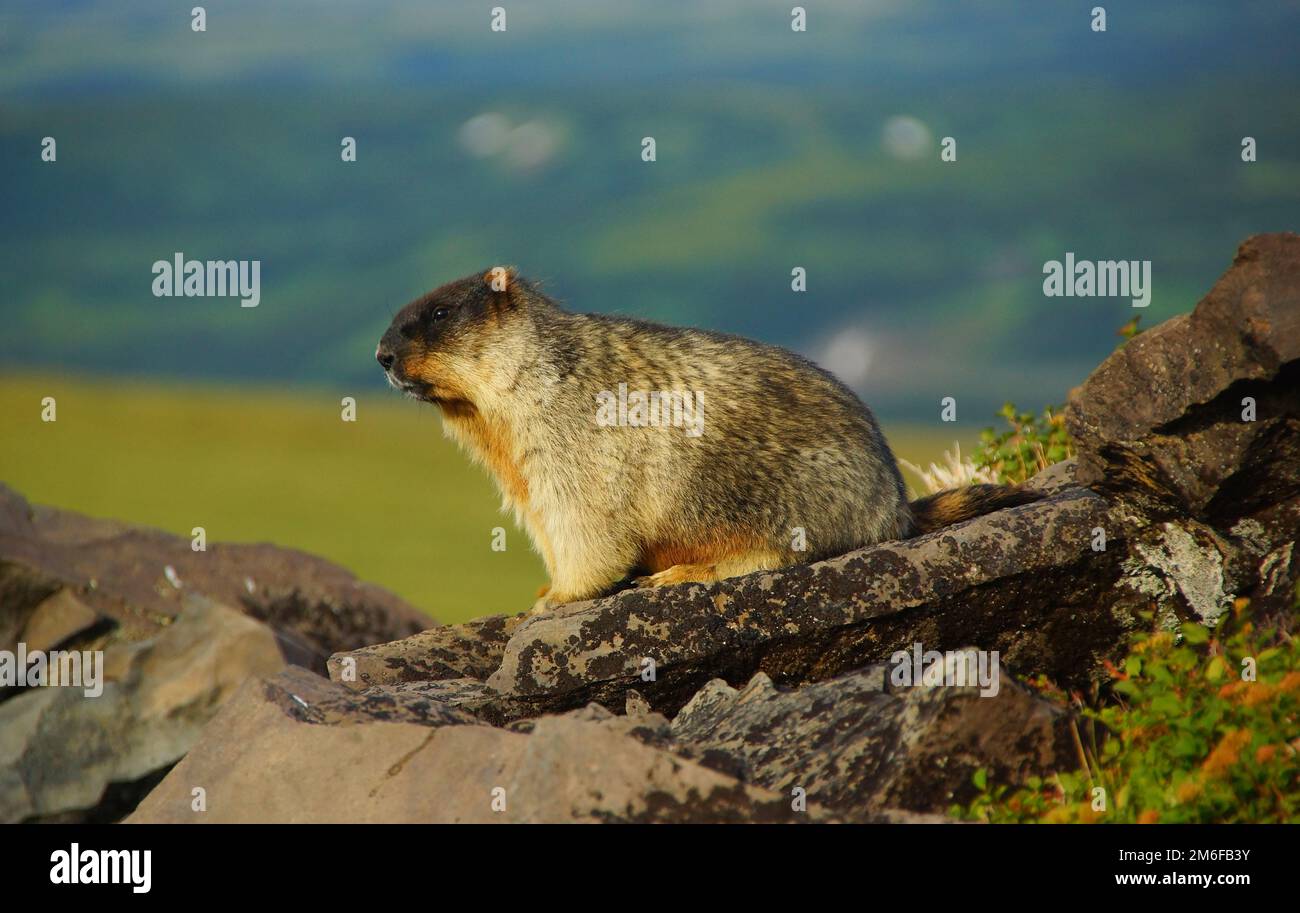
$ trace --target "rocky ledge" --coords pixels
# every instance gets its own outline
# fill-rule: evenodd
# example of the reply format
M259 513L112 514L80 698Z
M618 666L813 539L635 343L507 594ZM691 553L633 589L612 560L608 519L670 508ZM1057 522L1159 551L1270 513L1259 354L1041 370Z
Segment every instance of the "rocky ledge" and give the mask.
M13 656L21 643L26 651L103 651L103 693L90 699L78 688L0 687L0 821L114 821L134 808L139 799L193 745L203 727L245 679L277 672L291 663L324 673L329 654L413 634L429 624L428 617L383 589L359 581L339 567L314 556L273 546L216 544L195 552L190 541L162 532L27 503L21 496L0 484L0 650Z
M1300 573L1300 235L1278 234L1249 238L1226 274L1193 311L1143 333L1112 355L1069 397L1068 420L1079 455L1031 480L1047 497L912 540L884 543L825 562L702 585L627 591L539 616L489 617L338 652L328 660L328 680L302 667L248 677L129 821L933 821L970 796L976 767L1005 782L1078 765L1070 715L1020 682L1040 673L1069 688L1098 680L1147 611L1171 627L1188 618L1212 625L1236 596L1249 596L1262 613L1283 612ZM997 650L1000 682L908 685L890 657L917 647L950 654L953 669Z

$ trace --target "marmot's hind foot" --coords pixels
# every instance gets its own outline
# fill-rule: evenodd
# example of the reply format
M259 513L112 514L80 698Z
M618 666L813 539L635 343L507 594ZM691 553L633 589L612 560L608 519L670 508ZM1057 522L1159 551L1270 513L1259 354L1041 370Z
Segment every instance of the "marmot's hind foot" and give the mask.
M711 583L721 579L718 575L717 566L713 564L678 564L653 574L636 578L633 582L640 587L658 587L690 582Z
M690 582L711 583L760 571L773 570L793 563L774 551L757 550L738 554L722 554L714 562L688 563L676 564L656 573L636 578L632 581L636 586L647 587L666 586Z

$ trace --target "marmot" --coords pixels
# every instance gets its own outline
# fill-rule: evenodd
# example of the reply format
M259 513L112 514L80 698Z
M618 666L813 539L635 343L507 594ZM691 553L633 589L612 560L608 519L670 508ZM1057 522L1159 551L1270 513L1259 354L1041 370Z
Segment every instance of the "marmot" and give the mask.
M900 471L871 411L835 377L790 351L723 333L665 326L636 319L567 312L512 269L496 267L439 287L402 308L378 344L376 357L394 388L441 407L445 432L491 470L508 507L533 539L551 577L536 608L602 596L631 581L644 585L704 582L828 558L866 545L925 533L993 510L1036 500L1039 494L1019 487L973 484L908 503Z

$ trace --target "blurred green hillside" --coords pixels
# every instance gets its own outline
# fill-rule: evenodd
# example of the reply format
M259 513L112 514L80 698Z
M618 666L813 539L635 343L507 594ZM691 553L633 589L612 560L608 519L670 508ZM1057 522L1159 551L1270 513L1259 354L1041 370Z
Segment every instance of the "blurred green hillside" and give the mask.
M156 527L187 537L195 526L205 527L209 541L267 541L329 557L363 578L393 590L441 621L456 622L487 614L522 611L530 606L546 575L525 534L497 510L500 500L489 478L443 437L435 408L389 395L358 396L357 422L342 422L339 402L350 390L289 394L253 387L161 387L149 384L0 376L0 479L33 501ZM955 435L935 429L885 428L901 457L915 462L936 460ZM41 400L48 395L57 399L57 422L41 422ZM493 527L506 529L506 551L491 550Z
M1300 227L1300 8L1295 4L1160 1L1112 11L1106 34L1090 32L1086 10L1065 4L827 3L812 9L808 33L792 34L784 4L629 3L599 12L574 2L512 8L508 33L490 33L485 10L425 2L212 4L206 34L190 32L188 9L142 0L18 4L0 13L6 51L0 66L1 276L0 362L11 368L378 388L372 345L397 307L436 284L495 263L514 263L576 309L617 312L738 332L798 349L838 372L885 417L928 422L940 396L959 394L972 415L987 415L1008 398L1032 408L1057 399L1114 346L1112 331L1134 313L1127 299L1044 299L1041 264L1072 250L1082 259L1151 259L1155 294L1144 325L1189 308L1226 266L1244 235ZM179 251L197 259L261 259L262 305L242 310L231 299L154 299L150 265ZM1258 138L1259 162L1240 162L1241 136ZM957 138L958 162L938 161L941 137ZM41 137L58 139L58 162L40 161ZM792 267L808 269L808 292L790 291ZM658 161L640 161L641 137L657 138ZM357 138L357 162L340 161L341 137Z

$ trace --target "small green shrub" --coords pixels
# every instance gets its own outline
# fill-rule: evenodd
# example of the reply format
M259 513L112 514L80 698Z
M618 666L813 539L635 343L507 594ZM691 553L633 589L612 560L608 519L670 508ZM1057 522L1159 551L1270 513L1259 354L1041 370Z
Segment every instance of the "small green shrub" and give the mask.
M1163 629L1138 637L1121 667L1108 666L1112 680L1104 706L1086 707L1078 695L1072 697L1087 729L1089 748L1077 725L1073 733L1080 756L1079 769L1045 778L1029 778L1022 787L991 786L983 769L972 778L980 792L969 805L949 810L954 817L992 822L1165 823L1300 822L1300 644L1282 629L1256 630L1249 618L1247 600L1241 599L1214 633L1199 624L1183 624L1180 636ZM1104 788L1104 807L1097 808L1094 788ZM1065 697L1040 680L1040 690ZM1250 666L1253 660L1254 681L1243 678Z
M1048 407L1040 416L1018 412L1014 404L1007 402L998 413L1006 422L1008 427L1000 432L993 428L986 428L981 433L979 447L972 459L977 467L990 470L1000 482L1008 484L1022 483L1046 467L1074 456L1074 446L1065 428L1062 407Z

